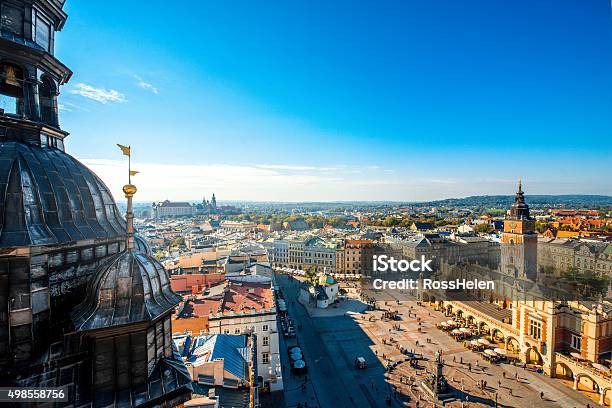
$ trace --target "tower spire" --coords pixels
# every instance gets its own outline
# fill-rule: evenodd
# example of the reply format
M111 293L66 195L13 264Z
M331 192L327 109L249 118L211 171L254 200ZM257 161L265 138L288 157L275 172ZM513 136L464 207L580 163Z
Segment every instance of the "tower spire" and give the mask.
M519 176L518 183L518 193L522 193L522 182L520 177Z
M133 197L137 190L136 186L131 183L131 178L140 172L131 169L131 147L118 144L117 145L121 150L124 155L128 156L128 184L124 185L122 189L127 200L127 204L126 219L127 223L126 234L126 248L131 251L134 247L134 232L133 217L134 219L133 210Z

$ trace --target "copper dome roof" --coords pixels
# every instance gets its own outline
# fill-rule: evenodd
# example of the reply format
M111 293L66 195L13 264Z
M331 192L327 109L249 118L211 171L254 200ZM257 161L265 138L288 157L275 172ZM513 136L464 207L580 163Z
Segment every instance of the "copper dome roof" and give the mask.
M72 317L75 328L80 331L92 330L134 323L151 321L173 309L182 298L172 291L167 273L159 262L147 254L134 250L125 250L107 260L99 268L88 289L86 298L75 310Z
M0 248L59 244L87 239L111 238L124 235L126 226L111 194L105 184L90 170L76 159L61 150L54 148L37 146L17 141L0 141Z

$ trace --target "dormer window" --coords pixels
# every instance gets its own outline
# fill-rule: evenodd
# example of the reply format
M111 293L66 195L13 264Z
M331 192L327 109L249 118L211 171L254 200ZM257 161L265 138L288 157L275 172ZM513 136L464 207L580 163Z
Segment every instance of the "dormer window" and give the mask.
M15 65L7 63L2 63L0 66L0 114L10 114L22 116L24 112L23 87L24 83L23 70L19 67Z

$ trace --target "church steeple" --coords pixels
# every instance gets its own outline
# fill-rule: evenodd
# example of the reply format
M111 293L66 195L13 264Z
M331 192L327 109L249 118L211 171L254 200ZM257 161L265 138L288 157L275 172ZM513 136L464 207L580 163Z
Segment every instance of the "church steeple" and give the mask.
M526 204L523 190L522 189L522 182L519 177L518 184L518 189L515 196L515 200L510 209L510 218L518 220L523 219L527 220L531 219L529 210L529 206Z

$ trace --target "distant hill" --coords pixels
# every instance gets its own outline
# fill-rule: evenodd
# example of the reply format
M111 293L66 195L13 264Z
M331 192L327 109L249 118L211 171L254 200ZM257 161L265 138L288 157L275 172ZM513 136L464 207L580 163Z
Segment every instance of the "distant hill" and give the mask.
M525 195L526 202L531 206L536 207L570 207L574 208L585 207L591 207L612 206L612 196L598 195ZM506 208L514 202L515 195L495 195L493 196L473 196L462 198L453 198L419 203L416 205L460 207L489 207L494 208L499 207Z

